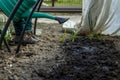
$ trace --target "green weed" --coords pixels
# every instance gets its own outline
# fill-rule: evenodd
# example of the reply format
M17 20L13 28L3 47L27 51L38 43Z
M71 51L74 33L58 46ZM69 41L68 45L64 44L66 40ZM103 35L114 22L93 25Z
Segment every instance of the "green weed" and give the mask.
M5 38L6 40L10 40L12 37L12 28L10 26L8 30L6 33ZM0 30L0 38L1 36L2 30ZM4 44L4 42L2 42L2 47Z
M78 34L74 31L72 31L71 38L72 38L72 42L74 42L77 35Z
M67 36L66 29L64 29L64 31L63 35L62 35L60 40L62 41L60 42L65 42L66 36Z
M117 36L118 40L120 40L120 36Z
M96 39L102 41L104 39L103 35L99 34L91 33L88 35L88 38L91 40Z

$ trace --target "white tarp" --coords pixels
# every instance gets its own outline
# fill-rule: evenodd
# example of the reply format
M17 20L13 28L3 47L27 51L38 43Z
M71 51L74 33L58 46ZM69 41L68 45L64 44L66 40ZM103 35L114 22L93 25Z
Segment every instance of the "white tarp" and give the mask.
M83 0L83 8L82 6L83 10L82 17L80 21L81 21L78 25L78 23L73 21L69 21L64 24L63 23L63 28L71 29L75 28L78 32L78 33L85 34L83 33L87 34L91 32L92 30L95 33L99 33L113 35L120 35L120 9L119 4L120 6L120 0ZM2 20L3 22L6 21L6 18L2 18L0 21ZM75 27L79 26L78 27L78 28ZM1 19L1 15L0 17ZM79 23L79 20L78 21Z
M83 10L81 22L79 25L79 33L80 33L84 34L83 33L87 34L91 31L93 31L95 33L99 33L113 35L120 35L120 9L119 4L120 6L120 0L83 0Z

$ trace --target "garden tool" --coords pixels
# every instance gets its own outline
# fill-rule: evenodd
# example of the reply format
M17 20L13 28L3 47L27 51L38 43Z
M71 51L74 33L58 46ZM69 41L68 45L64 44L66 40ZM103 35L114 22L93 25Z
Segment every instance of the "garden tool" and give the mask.
M13 20L17 22L18 21L23 18L27 18L30 14L34 4L38 1L36 0L23 0L23 1L19 8L15 14ZM0 0L0 8L5 15L8 16L9 16L17 2L19 1L17 0ZM34 12L31 17L34 18L45 18L52 19L57 21L61 24L67 21L69 19L67 18L63 18L54 16L46 13L40 12Z

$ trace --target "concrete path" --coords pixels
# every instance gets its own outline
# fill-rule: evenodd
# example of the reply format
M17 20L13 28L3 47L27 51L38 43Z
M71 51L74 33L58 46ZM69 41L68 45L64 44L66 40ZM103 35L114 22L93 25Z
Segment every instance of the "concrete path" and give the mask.
M68 14L60 13L62 14L58 13L60 14L53 14L53 15L61 17L70 18L70 20L74 21L75 22L79 22L81 18L81 15L79 14L74 13L76 14L72 13L74 14ZM57 21L49 19L42 18L38 18L38 23L59 23ZM6 22L8 18L2 13L0 13L0 22ZM33 18L33 20L34 20L34 19Z
M56 16L68 18L71 18L68 20L71 20L75 22L80 22L81 18L81 15L79 14L77 14L69 15L70 14L66 15L68 14L61 16L63 15L58 14L60 15L54 15ZM38 21L38 23L58 23L58 22L54 20L47 19L43 18L45 19L41 18L39 18Z

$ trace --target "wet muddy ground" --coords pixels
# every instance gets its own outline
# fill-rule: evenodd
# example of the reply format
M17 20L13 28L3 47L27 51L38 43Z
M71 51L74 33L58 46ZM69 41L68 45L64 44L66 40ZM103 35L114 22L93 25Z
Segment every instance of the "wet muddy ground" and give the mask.
M12 53L7 52L6 48L4 46L3 48L0 52L0 80L120 80L120 42L119 38L115 37L103 36L101 41L97 38L90 39L90 37L86 36L76 36L76 38L73 42L70 33L65 34L68 35L64 37L65 41L63 41L63 37L61 40L61 37L63 34L61 25L57 24L40 24L39 28L42 29L42 34L38 37L41 39L39 43L31 45L23 46L21 46L21 49L20 54L15 55L16 46L11 46L12 50Z

